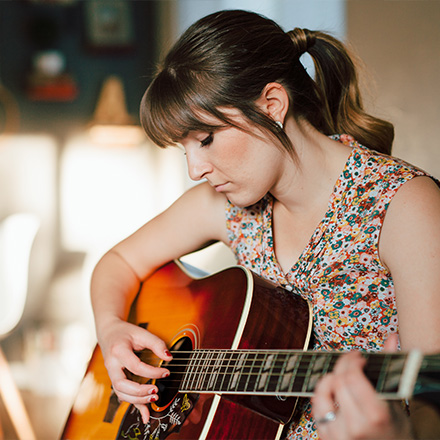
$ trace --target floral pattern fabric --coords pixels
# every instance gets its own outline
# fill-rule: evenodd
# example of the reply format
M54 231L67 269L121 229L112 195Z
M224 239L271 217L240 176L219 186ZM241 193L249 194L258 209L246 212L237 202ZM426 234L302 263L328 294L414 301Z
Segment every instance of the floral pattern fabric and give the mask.
M393 281L390 273L380 260L378 246L381 229L388 206L396 192L404 183L417 176L427 175L422 171L402 161L367 149L347 135L339 135L331 137L353 148L330 198L327 211L298 260L288 273L284 273L277 262L273 246L272 225L273 199L269 194L256 204L247 208L240 208L228 202L226 213L230 244L238 263L260 275L307 299L313 307L314 325L314 350L343 350L360 349L370 351L379 351L390 334L399 332ZM308 402L299 423L289 431L287 439L319 439Z

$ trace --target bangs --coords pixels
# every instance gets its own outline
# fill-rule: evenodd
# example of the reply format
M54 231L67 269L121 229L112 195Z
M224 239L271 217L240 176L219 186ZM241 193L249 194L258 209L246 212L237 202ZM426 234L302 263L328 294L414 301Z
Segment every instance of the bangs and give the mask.
M143 127L149 138L158 146L164 148L168 146L176 145L192 131L211 132L229 125L235 125L225 114L217 109L222 105L219 98L214 91L204 89L205 94L201 95L199 90L196 90L197 79L180 74L171 74L164 69L152 82L142 98L140 119ZM199 84L197 89L201 88Z

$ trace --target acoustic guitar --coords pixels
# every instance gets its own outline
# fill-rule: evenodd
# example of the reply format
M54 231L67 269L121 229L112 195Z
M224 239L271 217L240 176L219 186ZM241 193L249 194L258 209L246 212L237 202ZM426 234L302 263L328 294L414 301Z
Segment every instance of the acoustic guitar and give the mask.
M171 348L173 361L161 364L171 371L169 378L153 381L159 388L159 400L149 405L151 417L148 424L143 424L136 407L127 403L118 401L107 374L99 346L95 349L61 437L66 440L114 440L211 439L279 439L285 424L292 419L299 398L311 396L318 379L332 369L341 352L307 351L312 333L312 309L306 300L263 279L241 266L235 266L209 276L190 271L177 261L163 266L144 282L131 308L129 321L145 328L165 340ZM437 378L440 364L438 356L422 356L416 352L407 354L399 353L387 354L381 353L367 354L366 373L379 394L388 399L408 398L415 393L427 392L438 397L440 382ZM137 354L144 362L157 365L162 362L149 351L145 350ZM149 379L135 376L127 371L128 378L145 384Z

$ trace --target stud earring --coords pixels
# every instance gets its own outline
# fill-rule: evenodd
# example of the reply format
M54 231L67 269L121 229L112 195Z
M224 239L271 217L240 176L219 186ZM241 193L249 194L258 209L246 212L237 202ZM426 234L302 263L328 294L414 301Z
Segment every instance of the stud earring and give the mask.
M283 129L283 123L280 121L275 121L275 122L282 131Z

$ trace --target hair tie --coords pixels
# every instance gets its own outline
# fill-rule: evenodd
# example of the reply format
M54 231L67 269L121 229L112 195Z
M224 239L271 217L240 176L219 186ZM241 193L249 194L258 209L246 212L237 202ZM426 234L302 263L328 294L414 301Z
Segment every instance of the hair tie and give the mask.
M299 55L301 55L308 51L316 42L315 32L304 28L295 28L287 33L291 39L296 48Z

